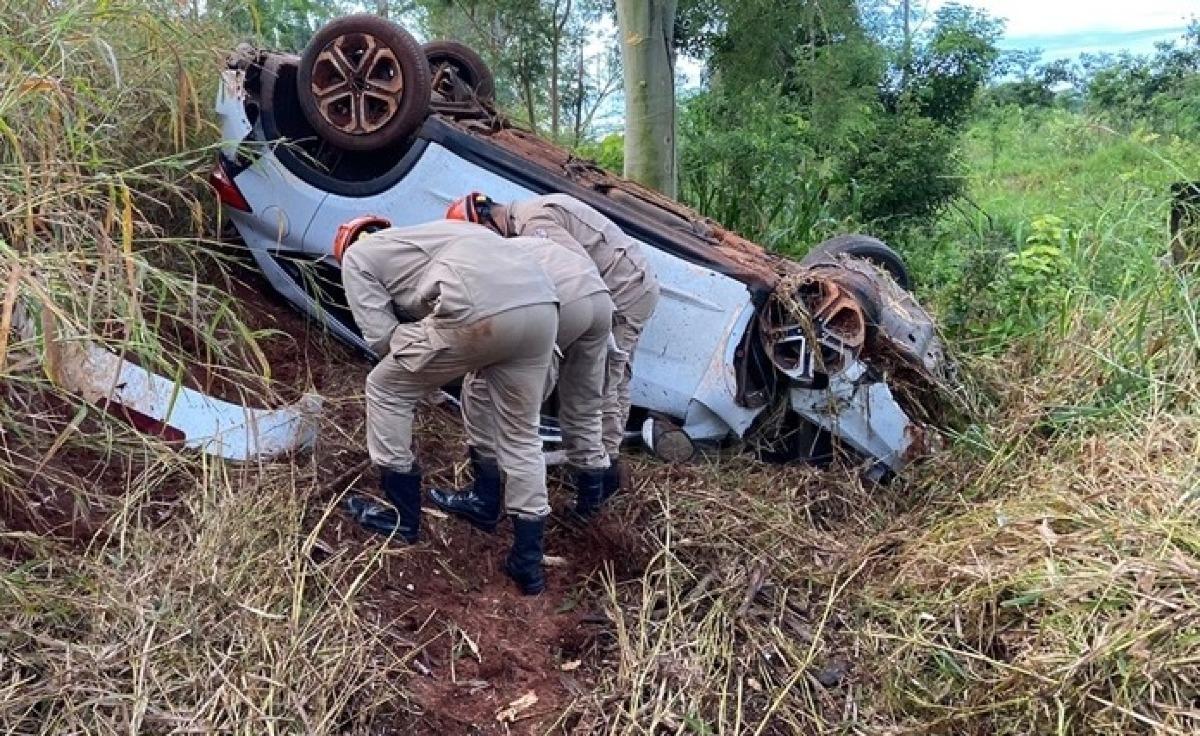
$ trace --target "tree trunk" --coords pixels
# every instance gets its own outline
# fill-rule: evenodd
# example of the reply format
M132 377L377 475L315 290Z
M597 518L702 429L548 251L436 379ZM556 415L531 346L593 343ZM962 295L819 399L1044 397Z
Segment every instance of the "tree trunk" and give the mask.
M535 103L532 78L523 60L518 66L518 75L521 80L525 105L530 129L533 133L537 134L538 130L536 122L536 118Z
M553 7L552 14L553 28L551 42L551 75L550 86L551 130L552 136L556 141L560 135L560 82L562 47L564 32L572 10L572 0L566 0L565 6L560 19L559 12L559 4L556 0Z
M384 18L389 18L389 4L388 0L376 0L376 11L378 15Z
M551 68L550 91L550 108L551 118L550 129L552 138L557 140L559 136L560 117L559 102L560 47L561 38L556 21L551 42Z
M625 176L673 197L676 193L675 106L672 45L676 0L617 0L624 79L626 123L625 128Z
M576 87L573 115L573 146L578 147L582 141L583 131L583 107L585 91L585 68L583 51L581 47L578 57Z

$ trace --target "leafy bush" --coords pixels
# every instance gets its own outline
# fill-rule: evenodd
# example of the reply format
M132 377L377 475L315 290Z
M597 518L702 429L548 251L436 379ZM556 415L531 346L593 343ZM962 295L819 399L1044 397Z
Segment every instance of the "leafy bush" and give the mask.
M1002 269L991 291L996 314L987 331L1001 343L1017 336L1046 331L1048 325L1061 316L1072 285L1072 265L1068 253L1073 252L1078 243L1078 234L1055 215L1044 215L1033 220L1024 244L1019 250L1005 254Z
M580 156L594 161L603 168L618 175L622 174L624 166L624 136L619 133L612 133L597 141L588 141L576 147L576 153Z
M899 84L884 98L891 101L890 108L897 112L914 112L952 130L961 129L973 111L977 96L1000 56L996 44L1002 33L1003 23L980 10L949 2L936 12L933 27L926 42L901 60Z
M858 194L858 215L862 220L895 226L912 221L927 221L963 190L963 181L957 156L958 138L955 133L931 119L912 114L880 117L872 137L850 155L847 167L848 173Z
M729 9L728 27L702 44L712 50L710 88L683 104L680 131L680 196L709 216L777 250L798 251L833 231L865 226L889 236L915 224L927 224L964 189L958 154L962 126L973 108L979 90L997 56L995 41L1001 25L985 14L952 3L938 11L930 32L918 35L903 53L865 35L857 15L836 2L832 13L821 13L815 4L801 2L763 8L755 5ZM773 29L775 16L815 11L815 30ZM883 62L890 53L894 58L890 67ZM807 39L798 48L795 35Z
M789 100L765 85L735 99L722 95L700 94L685 105L681 121L680 149L681 197L700 211L735 230L784 251L798 249L800 253L833 220L835 211L831 193L839 177L834 159L818 155L811 125L792 109Z

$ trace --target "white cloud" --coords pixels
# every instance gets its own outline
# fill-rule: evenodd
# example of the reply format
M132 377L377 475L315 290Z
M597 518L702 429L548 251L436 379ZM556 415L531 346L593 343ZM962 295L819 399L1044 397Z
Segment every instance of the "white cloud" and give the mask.
M1185 25L1189 16L1200 10L1194 0L1140 0L1136 4L1124 0L971 0L970 4L985 8L991 13L1008 21L1007 29L1010 36L1036 35L1094 31L1127 31L1170 28Z
M1005 46L1012 48L1041 47L1048 57L1071 55L1081 49L1115 51L1125 48L1138 52L1150 50L1156 40L1176 38L1192 17L1200 16L1200 4L1195 0L1138 0L1135 4L1124 0L959 0L964 4L981 8L1007 21ZM947 0L928 0L931 12Z

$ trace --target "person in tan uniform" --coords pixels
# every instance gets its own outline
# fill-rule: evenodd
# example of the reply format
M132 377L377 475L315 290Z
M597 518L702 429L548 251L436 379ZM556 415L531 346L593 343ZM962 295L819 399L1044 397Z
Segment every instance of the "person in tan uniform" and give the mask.
M612 462L604 478L603 501L615 493L620 483L619 451L630 409L631 360L644 326L652 314L659 298L659 283L641 251L641 245L598 211L575 198L564 194L551 194L503 205L476 191L452 203L446 218L484 224L504 236L535 236L547 238L562 246L579 246L589 255L609 290L615 307L612 330L614 349L610 349L607 359L603 433L605 448Z
M342 279L348 303L364 338L381 359L366 379L367 443L371 459L380 471L383 493L398 511L395 520L377 517L363 520L375 529L415 543L419 533L421 477L411 449L414 404L434 390L469 373L486 378L486 392L495 414L494 454L506 481L505 505L514 522L514 542L504 567L526 595L543 591L542 540L549 509L541 444L537 431L540 405L558 326L557 296L553 284L539 265L504 247L504 241L485 228L467 223L440 221L411 227L384 229L364 234L349 223L340 230L334 250L342 265ZM498 497L492 512L493 525L503 517Z
M546 384L547 396L557 383L559 390L559 417L567 460L573 469L577 500L572 513L581 521L589 520L599 509L603 493L603 479L610 462L602 439L602 414L604 406L605 361L611 329L613 306L608 290L591 260L577 244L565 248L544 238L522 237L478 243L484 248L502 247L528 261L538 263L554 283L560 306L555 355ZM489 511L493 499L500 495L500 480L493 447L496 430L496 415L486 375L473 373L463 383L462 403L474 478L472 488L452 494L434 489L430 495L436 505L487 531L494 529Z

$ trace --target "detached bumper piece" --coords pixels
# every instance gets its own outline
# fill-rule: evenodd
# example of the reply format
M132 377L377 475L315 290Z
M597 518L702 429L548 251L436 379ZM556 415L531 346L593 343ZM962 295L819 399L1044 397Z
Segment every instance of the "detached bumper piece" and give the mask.
M58 357L47 371L60 387L83 396L86 400L144 433L184 447L233 461L248 461L268 459L311 447L316 438L317 424L323 401L318 394L307 394L293 404L276 409L256 408L221 400L181 385L175 380L158 375L94 344L56 340L51 349ZM32 337L32 325L22 310L14 313L13 328L20 336Z
M185 447L233 461L266 459L310 447L316 438L316 421L322 402L320 395L308 394L292 405L277 409L254 408L221 400L182 386L95 346L87 346L81 363L61 372L63 386L84 395L88 400L144 432L180 441Z

